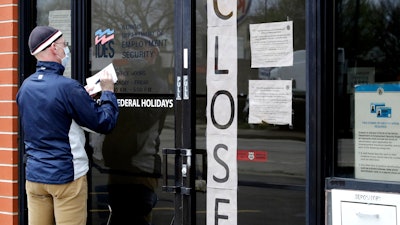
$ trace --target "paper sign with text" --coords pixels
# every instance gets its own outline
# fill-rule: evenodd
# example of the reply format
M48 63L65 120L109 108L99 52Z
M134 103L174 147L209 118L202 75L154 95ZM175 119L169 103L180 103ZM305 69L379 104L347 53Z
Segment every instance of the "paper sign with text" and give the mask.
M101 91L100 81L100 77L101 77L103 73L108 72L112 77L114 83L116 83L118 80L116 72L112 63L110 63L110 64L97 73L90 77L86 79L86 82L89 87L92 86L94 86L93 90L92 90L88 93L91 95L97 93Z

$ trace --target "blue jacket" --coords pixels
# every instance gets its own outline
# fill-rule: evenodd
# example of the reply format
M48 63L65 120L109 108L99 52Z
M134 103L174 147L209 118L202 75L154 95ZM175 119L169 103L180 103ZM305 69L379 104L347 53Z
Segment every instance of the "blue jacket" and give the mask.
M44 62L38 61L36 72L25 79L17 94L17 102L20 120L22 124L24 141L26 153L26 179L35 182L53 184L65 184L86 174L88 170L88 161L84 147L84 133L81 127L85 127L99 133L109 133L115 127L119 112L116 96L113 92L103 90L100 100L101 104L97 104L78 81L63 76L64 68L61 64L54 62Z

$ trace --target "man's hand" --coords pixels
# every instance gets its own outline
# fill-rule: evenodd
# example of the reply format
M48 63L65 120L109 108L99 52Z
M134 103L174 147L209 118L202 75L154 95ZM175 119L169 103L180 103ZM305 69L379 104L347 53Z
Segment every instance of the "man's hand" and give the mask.
M114 83L112 77L112 75L106 71L101 75L100 80L100 84L102 91L109 91L114 92Z
M93 89L94 89L94 85L88 86L90 85L87 85L83 87L85 88L85 89L89 95L93 98L95 95L96 97L96 93L92 94L90 94Z

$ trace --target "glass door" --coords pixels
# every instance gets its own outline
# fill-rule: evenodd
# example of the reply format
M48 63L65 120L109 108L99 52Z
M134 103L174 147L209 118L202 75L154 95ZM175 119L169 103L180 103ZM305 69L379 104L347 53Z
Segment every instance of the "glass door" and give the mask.
M118 78L115 88L120 110L120 116L116 127L111 134L104 135L89 133L88 143L92 156L90 190L90 199L89 220L91 224L170 224L174 215L174 196L161 191L160 183L162 160L161 149L174 146L175 131L173 90L174 76L174 6L173 0L127 0L123 1L91 0L91 38L90 57L91 75L95 74L110 64L115 68Z
M117 72L119 80L116 87L121 113L117 127L110 135L89 134L89 143L92 153L90 223L95 224L179 224L175 217L182 201L173 194L163 191L162 169L167 162L168 181L176 186L176 174L182 176L185 168L171 160L163 160L163 150L177 147L176 137L187 131L176 125L176 110L186 111L181 105L177 106L176 99L185 96L185 89L177 84L178 78L184 85L185 73L176 76L178 59L183 69L188 62L195 89L192 98L195 106L188 116L182 113L182 117L191 118L194 130L194 145L190 154L195 157L193 182L189 183L189 193L195 195L189 214L178 214L183 217L194 216L195 224L241 224L302 225L306 223L306 147L305 122L306 70L305 0L247 0L235 1L237 8L224 7L226 1L212 1L202 0L193 2L191 8L180 11L178 1L168 0L129 0L121 1L91 0L91 37L90 62L92 75L112 63ZM208 92L214 87L207 79L216 74L223 75L232 73L232 69L237 70L233 86L237 88L232 92L225 91L232 80L220 83L214 97ZM223 140L227 134L211 139L209 134L215 131L225 131L231 128L235 134L227 145L215 145L215 155L211 150L212 140ZM213 28L221 23L210 24L212 12L216 17L229 22L230 29L217 31ZM194 47L187 52L177 39L191 42ZM194 13L195 22L184 20L186 13ZM191 29L175 32L175 26L186 27L189 22ZM288 59L279 60L283 54L288 54ZM214 130L210 130L210 122L216 125ZM225 184L221 190L216 184ZM275 85L284 89L274 90ZM234 120L225 120L226 115ZM274 104L263 99L273 100ZM228 18L235 18L234 23Z
M306 0L249 0L233 1L238 4L236 10L232 8L232 1L207 1L196 1L196 66L196 149L207 149L207 181L197 181L197 224L284 225L302 225L306 224L306 93L306 4ZM237 119L237 133L230 136L226 135L235 123L229 121L232 117ZM236 96L230 83L235 79L237 90ZM217 139L210 136L215 133L221 134ZM214 92L216 97L209 96L212 88ZM236 151L232 161L230 153ZM237 183L233 180L237 173ZM235 111L231 115L231 106ZM234 75L236 67L238 74Z

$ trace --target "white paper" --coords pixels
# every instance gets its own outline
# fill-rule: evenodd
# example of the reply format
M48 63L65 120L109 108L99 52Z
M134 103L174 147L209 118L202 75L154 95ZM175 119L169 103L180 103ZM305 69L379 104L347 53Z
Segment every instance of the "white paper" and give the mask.
M292 125L292 80L249 80L249 123L255 123L253 124L264 123L280 125Z
M390 84L373 84L356 85L355 89L355 129L354 133L355 149L355 179L368 179L390 181L400 181L400 154L399 150L400 142L400 105L399 101L400 95L400 85L396 83Z
M207 121L207 156L208 166L207 181L207 219L206 224L233 225L237 225L237 150L237 55L238 51L237 42L237 0L219 0L217 5L214 0L207 0L207 19L208 23L207 32Z
M112 63L110 63L110 64L100 71L94 75L86 79L86 82L89 87L91 86L95 86L94 87L89 93L91 95L97 93L101 91L100 81L100 77L101 77L103 73L107 72L112 75L112 78L115 84L118 80L116 72Z
M331 192L331 197L332 201L331 206L332 214L331 212L332 225L393 225L397 224L397 217L400 213L400 196L396 193L390 193L354 190L332 189Z
M217 6L216 4L215 6L216 1L214 0L207 0L207 22L208 28L213 27L217 27L221 28L226 27L237 27L237 1L227 0L218 0Z
M226 189L207 187L207 202L206 200L207 207L207 213L206 225L214 225L216 224L221 225L237 225L238 216L237 215L237 189Z
M212 188L228 190L232 189L233 190L237 189L238 182L237 165L237 139L235 136L221 135L207 135L207 149L211 149L207 153L212 155L207 158L208 171L207 176L207 187L212 187Z
M279 22L256 24L249 24L250 36L251 58L251 68L272 67L293 66L293 21L286 21L284 22Z

